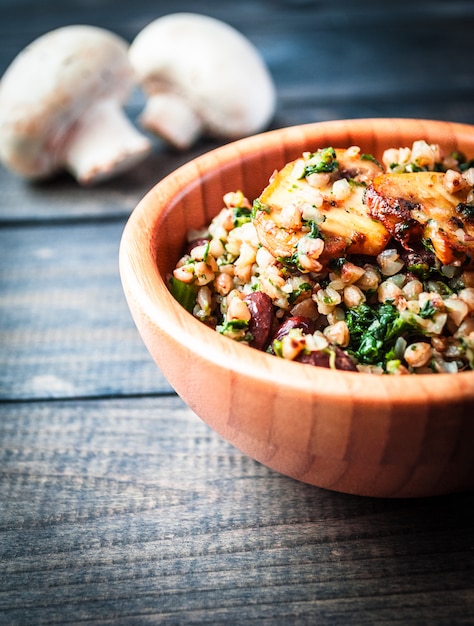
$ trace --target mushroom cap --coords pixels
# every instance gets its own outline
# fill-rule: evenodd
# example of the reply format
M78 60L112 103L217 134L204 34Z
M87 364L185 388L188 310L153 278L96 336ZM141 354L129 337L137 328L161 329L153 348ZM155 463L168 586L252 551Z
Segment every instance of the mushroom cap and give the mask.
M0 159L11 169L27 177L38 178L48 175L61 167L61 152L70 130L81 116L91 107L91 103L100 99L115 98L121 102L125 101L134 83L133 71L128 60L128 43L109 31L88 25L71 25L48 32L34 41L17 55L5 72L0 83Z
M276 102L276 94L273 80L259 52L247 38L228 24L211 17L194 13L175 13L157 19L149 24L136 36L129 49L129 56L138 81L149 97L164 92L173 92L185 99L201 119L207 132L212 135L236 138L259 131L269 122L274 113Z

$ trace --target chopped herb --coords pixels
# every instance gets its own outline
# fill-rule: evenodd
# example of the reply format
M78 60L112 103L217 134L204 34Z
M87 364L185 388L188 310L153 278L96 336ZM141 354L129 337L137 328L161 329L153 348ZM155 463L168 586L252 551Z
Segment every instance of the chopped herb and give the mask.
M422 244L425 249L434 254L435 254L435 251L432 242L431 238L422 238L421 241Z
M406 233L410 233L411 230L413 226L413 222L409 220L405 220L405 221L399 223L397 226L396 233L397 231L397 237L401 240Z
M254 336L248 331L248 321L236 319L232 320L225 321L220 325L216 325L216 331L221 334L229 337L236 341L251 342Z
M236 228L241 226L246 223L251 221L252 215L252 210L246 207L233 207L233 214L232 218L233 222L233 226Z
M206 244L205 249L203 255L203 259L201 260L206 263L207 261L210 248L210 240L208 240Z
M380 167L383 168L383 167L380 163L372 154L364 153L360 155L361 160L371 161Z
M329 262L329 266L331 270L336 271L341 270L344 264L346 263L347 259L344 257L339 257L337 258L331 258Z
M283 356L282 349L282 340L275 339L269 347L267 351L277 356L281 357Z
M199 286L193 283L185 283L172 276L169 282L170 286L170 290L173 296L188 312L192 313L196 302L197 293L199 289Z
M293 304L303 293L307 291L311 291L312 288L310 284L306 282L300 284L297 289L296 289L289 295L288 300L290 304Z
M424 319L428 319L432 318L437 311L436 307L434 306L430 300L427 300L423 305L421 308L419 312L419 316Z
M313 152L305 166L303 175L300 177L302 178L315 173L330 173L336 171L339 166L336 157L336 153L333 147L326 147L328 148L321 149L314 153Z
M407 266L407 270L412 273L421 280L427 280L431 273L432 269L428 264L423 262L414 263Z
M401 366L402 365L400 360L398 359L391 359L387 361L386 366L386 372L389 374L396 374L398 373Z
M248 328L248 321L236 319L234 320L225 321L219 328L219 332L224 333L228 331L242 330Z
M319 238L324 239L319 228L317 224L314 220L303 220L303 224L307 227L309 228L309 233L308 231L307 236L314 239Z
M349 328L351 340L347 351L353 354L360 363L371 365L380 365L385 367L386 361L393 358L395 345L399 336L407 336L413 332L413 326L406 320L401 318L397 309L392 304L384 303L372 307L363 303L357 307L349 309L346 314L346 322Z
M352 188L356 187L360 187L367 188L367 184L366 182L361 180L361 181L356 180L353 178L348 178L345 180L347 180L349 184Z
M412 173L419 172L428 170L427 166L420 166L415 163L408 163L405 169L407 173Z
M299 255L297 249L291 256L287 257L277 257L277 261L283 264L284 267L293 270L297 270L302 271L303 269L299 261Z
M474 222L474 205L470 204L463 203L459 203L456 207L456 212L460 214L463 219L468 222Z
M440 280L430 280L426 283L425 288L428 292L437 293L443 296L448 296L452 295L453 291L446 283Z
M255 217L258 211L262 211L268 214L272 213L272 209L269 205L262 203L258 198L253 201L253 204L251 212L251 217L252 221Z

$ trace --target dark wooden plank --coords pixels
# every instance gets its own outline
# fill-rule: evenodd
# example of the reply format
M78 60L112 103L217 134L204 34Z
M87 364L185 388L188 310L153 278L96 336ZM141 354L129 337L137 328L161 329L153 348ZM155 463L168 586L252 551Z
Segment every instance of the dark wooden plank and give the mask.
M474 123L474 69L468 61L471 55L471 34L474 27L474 5L470 2L404 2L388 7L375 2L362 3L274 2L253 2L247 0L236 9L233 3L210 1L200 3L198 9L193 1L151 3L143 2L106 1L88 6L66 2L37 2L24 0L13 9L5 2L0 4L0 74L21 48L38 36L51 29L74 22L89 23L111 29L131 41L143 26L158 16L177 11L199 11L229 22L244 33L259 49L274 77L278 93L278 108L271 127L331 119L377 116L426 117ZM207 141L180 156L166 149L160 141L154 139L154 152L147 161L128 174L94 189L82 190L67 176L39 186L27 185L1 167L0 174L1 193L0 216L2 220L67 218L82 215L127 213L153 184L182 163L218 144ZM135 122L143 103L143 95L137 88L127 106L127 114ZM22 18L26 13L29 17L28 23Z
M474 493L434 499L390 501L359 498L313 488L282 476L247 458L213 433L175 396L158 402L154 399L0 404L0 495L3 509L0 524L0 621L10 624L85 623L181 623L456 624L468 624L474 611L473 513Z
M152 361L141 340L130 316L123 293L118 270L118 249L124 222L94 223L23 227L4 227L0 232L0 399L140 394L172 391L170 386Z
M157 182L180 166L196 156L219 145L217 142L203 141L185 153L178 154L157 141L154 153L132 170L113 179L88 187L81 187L65 172L50 180L31 183L0 166L0 186L2 193L0 200L0 227L21 223L68 221L74 222L81 218L88 220L95 218L124 219L130 214L140 200Z
M24 0L12 10L4 1L0 6L0 33L2 37L0 68L1 74L15 54L36 37L51 29L70 23L89 23L113 30L130 42L149 21L166 14L178 11L198 11L228 22L240 30L257 46L268 63L279 86L304 87L317 97L319 92L334 92L337 97L346 97L352 90L360 94L373 95L402 91L427 95L426 89L450 93L473 91L468 80L473 71L465 61L470 57L470 35L474 20L474 5L467 0L447 3L443 1L399 2L388 6L375 1L354 3L349 0L336 3L244 0L237 9L232 3L208 0L197 4L191 0L151 2L143 1L132 4L123 0L110 0L88 6L67 2L50 1L39 4L33 0ZM26 24L22 18L26 11L30 18Z

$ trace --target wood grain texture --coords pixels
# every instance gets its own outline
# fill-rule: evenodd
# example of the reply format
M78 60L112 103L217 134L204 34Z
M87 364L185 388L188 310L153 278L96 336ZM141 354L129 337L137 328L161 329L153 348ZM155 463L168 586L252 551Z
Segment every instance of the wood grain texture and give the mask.
M406 625L454 626L471 624L474 611L473 493L419 500L375 500L320 490L285 477L246 457L199 420L175 394L147 352L127 310L118 275L118 246L124 223L137 203L160 178L218 144L205 140L187 153L176 154L155 139L153 153L145 163L116 180L83 190L67 175L36 185L27 184L0 167L0 618L1 626L56 624L137 624ZM87 23L109 28L129 41L153 18L175 11L198 11L225 20L249 37L268 63L278 89L278 108L271 127L342 118L395 116L418 117L474 123L474 69L471 62L474 4L469 0L401 0L397 3L295 0L201 0L101 0L93 3L68 0L0 0L0 76L19 50L46 31L68 24ZM125 110L135 122L143 104L143 95L135 90ZM294 428L293 436L299 441L308 433ZM331 432L320 428L317 438L331 438Z
M0 397L6 399L118 395L169 392L171 387L156 368L134 329L125 301L117 270L118 245L124 223L111 221L103 223L83 223L75 226L46 224L26 227L5 227L0 232L0 314L1 318Z
M125 623L264 623L391 624L400 623L467 624L474 609L474 566L472 548L474 538L473 495L419 500L373 500L318 490L275 473L236 451L208 428L177 397L157 399L21 403L0 406L0 492L2 511L0 526L0 621L6 624Z

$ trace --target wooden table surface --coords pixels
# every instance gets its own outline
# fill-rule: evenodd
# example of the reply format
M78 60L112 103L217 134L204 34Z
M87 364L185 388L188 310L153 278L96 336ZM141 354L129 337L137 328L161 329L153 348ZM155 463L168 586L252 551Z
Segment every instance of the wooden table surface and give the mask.
M187 153L177 154L155 139L153 153L143 165L113 181L82 190L67 174L40 184L29 184L0 167L0 624L218 624L443 625L474 624L474 493L419 500L372 500L321 490L286 478L249 459L216 435L186 407L151 360L136 331L125 302L118 273L118 247L125 221L137 202L155 182L182 163L218 144L204 140ZM231 23L256 44L271 70L278 90L278 109L271 127L338 118L397 116L435 118L474 124L474 4L469 0L403 2L242 1L146 1L0 0L0 74L25 45L48 30L71 23L87 23L109 28L131 41L143 26L160 15L178 11L199 11ZM143 102L138 91L127 104L127 113L135 121Z

